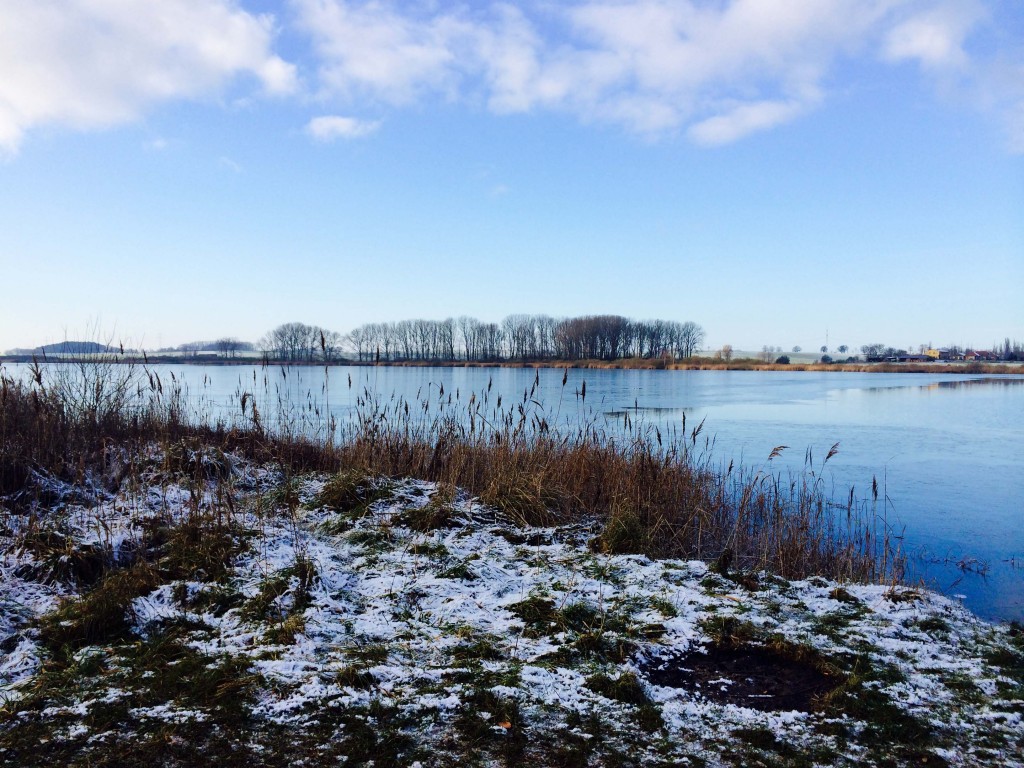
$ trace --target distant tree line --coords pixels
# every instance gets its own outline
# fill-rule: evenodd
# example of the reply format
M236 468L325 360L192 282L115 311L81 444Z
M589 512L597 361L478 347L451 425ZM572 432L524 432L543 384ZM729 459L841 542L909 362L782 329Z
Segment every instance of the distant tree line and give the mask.
M353 358L366 362L420 361L441 362L461 360L481 362L643 358L688 358L697 355L706 339L704 329L693 321L635 320L616 315L592 315L570 318L555 318L545 315L513 314L494 324L466 316L441 320L412 320L364 324L346 334L298 322L288 322L273 329L255 344L227 336L210 341L195 341L154 350L158 353L177 353L195 357L211 353L227 359L247 353L260 352L269 360L289 362L333 362ZM942 348L942 354L958 360L977 352L982 359L1024 362L1024 343L1006 337L1002 343L994 343L990 350L952 345ZM93 342L69 341L37 348L7 350L7 355L87 354L122 350ZM867 360L906 356L907 350L880 343L862 345L859 350ZM781 347L765 345L756 356L763 362L789 362ZM735 350L727 343L712 354L717 359L731 361ZM841 356L835 362L851 362L856 358L846 356L849 349L844 343L833 350ZM827 346L821 347L822 362L834 362ZM918 346L920 355L933 348L930 344ZM802 347L794 346L792 352L799 355Z
M488 323L466 316L441 320L411 320L364 324L345 335L323 328L296 322L285 323L268 332L256 346L268 359L291 362L336 361L350 355L360 361L424 361L437 362L463 360L484 362L594 359L613 360L632 357L651 358L662 357L683 358L695 355L706 337L704 331L698 323L657 320L637 321L615 315L598 315L557 319L544 315L513 314L498 323Z
M290 322L281 325L270 331L258 342L258 347L269 359L291 362L330 362L343 359L342 348L343 336L336 332L314 325L308 325L298 322Z
M656 320L635 321L618 315L597 315L557 319L544 315L512 314L499 323L488 323L466 316L441 320L407 320L396 322L366 324L351 331L345 338L350 349L359 361L447 361L460 360L485 362L507 360L525 361L594 359L611 360L634 357L651 358L666 356L683 358L695 355L705 338L704 330L697 323Z
M204 353L213 353L226 358L233 358L242 353L255 351L256 347L253 343L239 340L233 337L225 337L210 341L196 341L188 342L172 347L166 347L154 350L158 353L167 353L172 352L194 357Z
M1011 341L1009 337L1005 338L1002 346L994 343L993 350L1000 350L1002 359L1010 361L1024 361L1024 344L1015 340Z

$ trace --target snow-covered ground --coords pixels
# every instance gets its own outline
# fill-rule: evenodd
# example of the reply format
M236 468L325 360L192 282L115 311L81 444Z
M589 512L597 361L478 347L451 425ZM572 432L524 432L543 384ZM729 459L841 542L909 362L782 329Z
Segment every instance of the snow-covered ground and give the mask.
M286 740L296 762L404 764L490 763L688 765L1024 765L1024 684L1021 673L1024 644L1018 628L987 624L950 599L912 588L712 573L706 564L594 552L592 526L523 530L461 492L414 480L379 481L367 505L330 506L331 478L317 474L285 481L277 470L230 456L230 479L199 486L154 469L122 492L85 494L51 481L48 509L4 502L0 541L0 760L25 761L24 734L43 734L55 753L88 759L121 740L162 737L168 745L214 731L252 764L277 761ZM73 605L84 588L65 575L79 550L100 551L123 569L145 558L145 521L213 520L216 510L229 517L239 543L224 573L158 579L124 605L128 631L94 643L56 650L44 629L57 607ZM205 697L192 676L178 687L165 683L183 668L195 676L224 675ZM69 542L63 555L33 544L40 529L59 531ZM170 662L153 666L154 656L168 637L175 643ZM720 675L709 671L709 659L728 659Z

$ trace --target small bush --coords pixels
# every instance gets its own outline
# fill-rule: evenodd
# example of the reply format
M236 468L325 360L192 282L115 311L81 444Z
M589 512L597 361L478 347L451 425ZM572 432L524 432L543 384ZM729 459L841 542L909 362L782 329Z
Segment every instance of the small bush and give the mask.
M349 469L338 473L328 481L316 500L317 505L353 515L360 515L366 512L373 503L387 497L393 490L391 484L374 477L371 473L357 469Z
M594 541L595 549L608 554L642 554L651 551L652 545L653 526L646 523L635 509L629 507L615 506L612 510L602 531Z

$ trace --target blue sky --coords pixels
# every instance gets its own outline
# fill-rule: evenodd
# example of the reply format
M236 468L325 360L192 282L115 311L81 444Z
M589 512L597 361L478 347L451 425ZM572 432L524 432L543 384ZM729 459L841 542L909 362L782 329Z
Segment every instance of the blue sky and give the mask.
M643 0L503 3L349 2L342 0L5 0L0 9L0 350L77 337L93 325L148 348L225 335L254 340L279 323L297 320L345 332L364 322L467 314L492 321L514 312L566 315L605 313L700 322L711 346L807 348L863 343L988 345L1006 335L1024 340L1024 7L1010 0Z

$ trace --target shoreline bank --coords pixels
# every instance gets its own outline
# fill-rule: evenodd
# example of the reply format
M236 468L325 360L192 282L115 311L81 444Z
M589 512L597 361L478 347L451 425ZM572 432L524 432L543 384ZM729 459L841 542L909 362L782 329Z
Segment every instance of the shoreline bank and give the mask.
M87 364L101 359L105 363L132 365L261 366L330 367L403 367L544 369L710 371L714 370L731 371L885 373L1024 375L1024 364L1011 362L986 363L972 362L899 363L792 363L788 364L766 363L753 359L745 358L726 362L703 358L669 362L662 359L580 360L455 361L413 360L370 361L349 360L315 361L293 361L262 358L239 358L229 359L208 357L188 358L172 356L132 356L111 354L89 357L73 356L40 359L25 355L0 356L0 364L62 363Z

